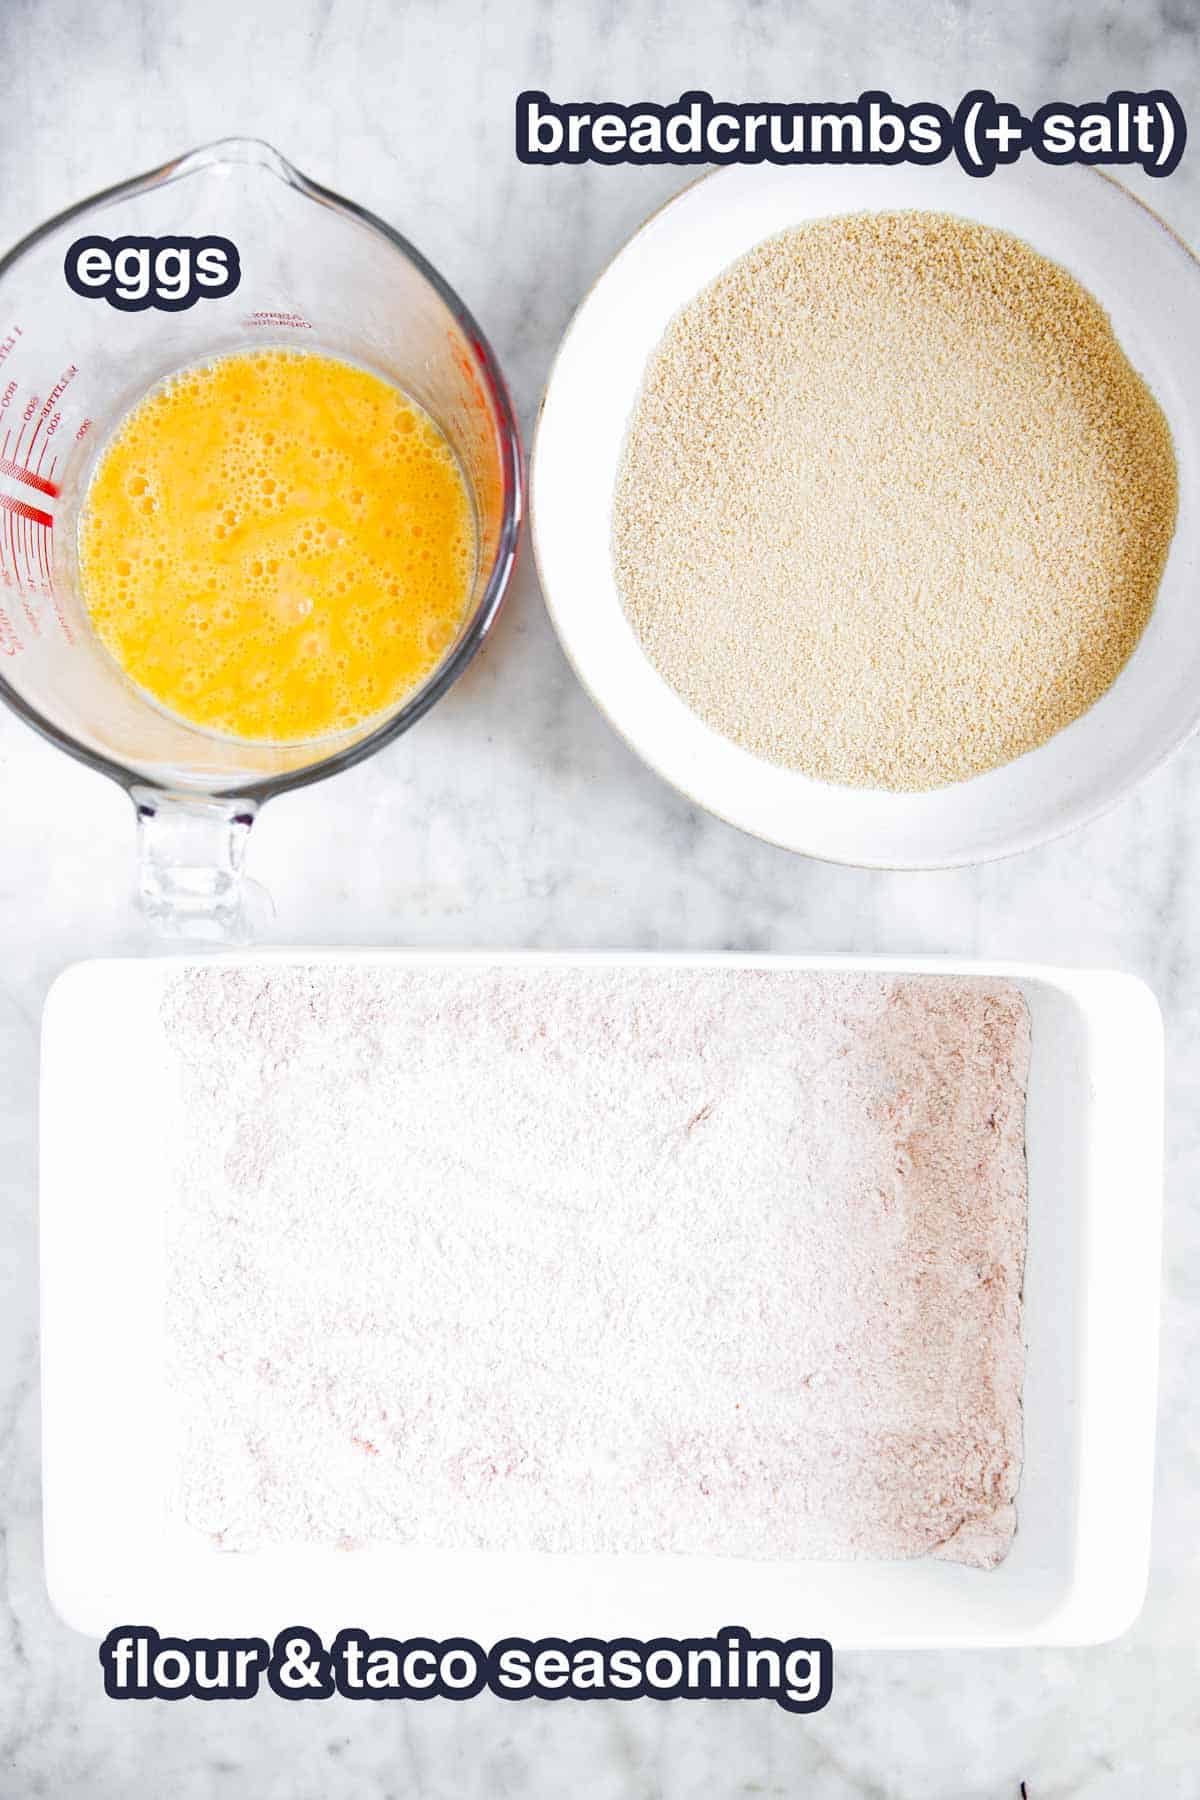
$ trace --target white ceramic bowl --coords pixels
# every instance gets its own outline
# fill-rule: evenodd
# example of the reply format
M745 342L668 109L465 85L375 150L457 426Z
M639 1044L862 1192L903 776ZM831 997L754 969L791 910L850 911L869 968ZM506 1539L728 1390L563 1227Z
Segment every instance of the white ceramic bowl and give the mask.
M578 677L603 713L642 758L696 803L749 832L793 850L868 867L931 868L971 863L1029 848L1087 821L1145 776L1188 736L1200 719L1200 524L1197 499L1200 412L1200 263L1156 215L1115 182L1086 168L1059 169L1024 160L980 181L947 164L932 169L731 167L692 185L645 224L599 278L572 321L551 374L535 440L531 492L535 550L550 613ZM897 794L825 784L759 759L706 726L651 667L623 613L611 565L611 502L623 444L648 358L673 315L732 261L765 238L813 217L906 207L946 211L1013 232L1069 269L1107 309L1122 345L1159 400L1173 432L1180 477L1180 517L1154 613L1139 645L1114 686L1086 714L1034 751L982 776L925 794Z

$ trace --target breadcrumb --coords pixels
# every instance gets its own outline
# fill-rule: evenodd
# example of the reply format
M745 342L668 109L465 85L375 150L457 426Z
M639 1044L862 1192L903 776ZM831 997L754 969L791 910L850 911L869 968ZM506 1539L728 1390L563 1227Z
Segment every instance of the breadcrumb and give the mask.
M1091 706L1113 683L1148 623L1175 524L1178 474L1165 415L1123 353L1104 310L1074 277L1013 235L939 213L898 212L817 220L758 245L679 312L650 361L630 431L614 500L613 542L616 577L627 615L656 670L711 727L758 756L829 782L899 791L933 789L990 770L1041 744Z

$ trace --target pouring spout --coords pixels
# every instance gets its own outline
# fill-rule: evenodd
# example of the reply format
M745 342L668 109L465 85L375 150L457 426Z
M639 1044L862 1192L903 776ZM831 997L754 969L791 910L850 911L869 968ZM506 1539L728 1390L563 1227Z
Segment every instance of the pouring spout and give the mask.
M211 168L238 164L258 166L294 185L303 179L288 160L270 144L261 139L232 136L198 147L175 158L158 172L163 179L175 179Z

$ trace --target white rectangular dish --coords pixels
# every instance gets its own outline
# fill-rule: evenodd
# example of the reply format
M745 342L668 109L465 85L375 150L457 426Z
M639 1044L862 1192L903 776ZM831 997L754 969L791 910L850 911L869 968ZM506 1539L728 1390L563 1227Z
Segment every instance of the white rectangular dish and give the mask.
M589 956L365 951L254 954L232 961L390 965L608 964L1002 976L1018 981L1031 1009L1032 1055L1028 1095L1029 1238L1025 1280L1025 1458L1014 1547L1001 1566L987 1571L937 1562L766 1562L664 1555L601 1557L428 1550L401 1546L347 1552L298 1547L228 1554L168 1518L170 1413L164 1381L165 1203L180 1097L159 1014L164 987L180 960L86 962L60 976L47 1003L43 1032L41 1192L45 1542L49 1593L66 1622L95 1636L128 1621L188 1635L266 1634L301 1621L328 1635L346 1623L393 1635L465 1633L485 1643L505 1634L694 1635L734 1622L758 1633L827 1635L838 1647L1043 1644L1099 1642L1124 1630L1140 1607L1148 1567L1157 1349L1162 1167L1162 1042L1157 1004L1143 984L1125 975L939 959Z

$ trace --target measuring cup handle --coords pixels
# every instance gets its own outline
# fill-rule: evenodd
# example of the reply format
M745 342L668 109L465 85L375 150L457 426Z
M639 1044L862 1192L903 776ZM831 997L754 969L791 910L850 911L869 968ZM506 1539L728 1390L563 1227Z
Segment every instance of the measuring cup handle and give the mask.
M139 785L129 790L137 812L139 847L138 903L145 916L166 936L230 945L247 941L272 907L264 891L244 879L243 871L248 838L258 810L257 802L172 792Z

